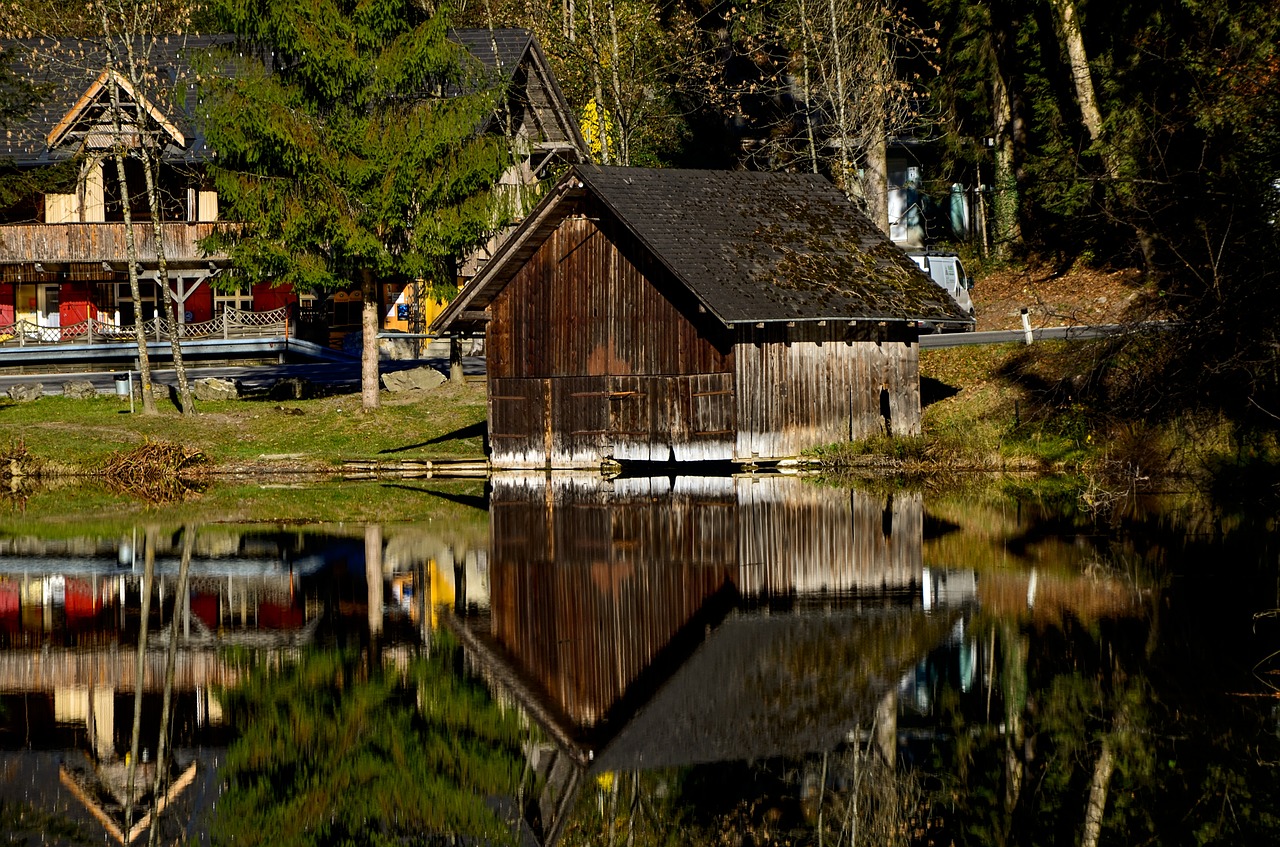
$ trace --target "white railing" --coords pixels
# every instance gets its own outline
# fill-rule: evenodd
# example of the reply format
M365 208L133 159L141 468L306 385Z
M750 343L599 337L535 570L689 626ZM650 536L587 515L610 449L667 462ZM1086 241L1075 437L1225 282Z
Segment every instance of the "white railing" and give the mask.
M144 333L149 340L168 341L172 329L176 328L180 339L287 337L290 332L288 310L284 308L261 312L229 308L207 321L188 324L176 324L157 316L143 322ZM91 318L87 320L61 327L41 326L25 319L7 324L0 324L0 346L9 347L41 346L55 344L88 344L132 341L136 337L134 326L119 326L113 323Z

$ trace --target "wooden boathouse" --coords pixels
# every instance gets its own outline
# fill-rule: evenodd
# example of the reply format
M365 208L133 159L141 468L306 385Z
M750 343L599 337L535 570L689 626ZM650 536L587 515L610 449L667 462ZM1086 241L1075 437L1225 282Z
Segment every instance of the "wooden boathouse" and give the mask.
M756 461L792 458L810 447L882 432L909 434L919 430L918 341L922 322L965 324L972 321L828 181L813 174L665 170L577 165L569 170L431 327L444 334L485 330L488 370L491 459L496 468L593 466L606 461Z

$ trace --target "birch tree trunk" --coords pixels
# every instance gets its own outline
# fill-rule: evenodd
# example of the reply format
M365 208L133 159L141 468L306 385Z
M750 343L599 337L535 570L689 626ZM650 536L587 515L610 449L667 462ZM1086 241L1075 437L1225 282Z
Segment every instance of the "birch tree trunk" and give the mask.
M119 106L119 91L113 75L109 74L114 128L117 137L112 156L115 163L123 213L123 224L130 291L134 306L134 328L139 362L140 384L143 412L150 415L157 414L147 344L148 340L143 326L142 301L138 270L139 260L130 206L131 202L127 180Z
M367 411L378 408L380 404L379 395L379 382L378 335L379 325L376 285L373 270L367 269L362 272L362 349L361 366L362 408Z
M180 338L182 323L176 319L175 308L182 308L169 284L167 260L163 244L162 209L158 191L157 164L154 149L143 147L143 161L147 192L153 225L153 231L157 254L157 281L163 292L166 319L169 323L169 335L172 357L179 388L180 410L183 415L195 415L194 400L185 367Z
M1074 0L1051 0L1057 14L1062 37L1069 61L1070 71L1083 124L1091 143L1102 141L1103 121L1098 107L1087 55Z

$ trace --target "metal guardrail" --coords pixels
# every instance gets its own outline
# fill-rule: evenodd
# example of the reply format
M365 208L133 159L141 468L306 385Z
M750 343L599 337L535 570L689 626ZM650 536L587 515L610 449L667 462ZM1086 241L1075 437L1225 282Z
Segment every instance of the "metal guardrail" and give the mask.
M143 322L143 331L149 341L167 341L176 327L179 339L221 339L279 336L288 337L290 329L288 310L283 308L262 312L229 308L211 320L191 324L166 321L159 315ZM0 325L0 347L16 347L127 342L135 339L135 328L89 318L84 321L60 327L41 326L25 319Z

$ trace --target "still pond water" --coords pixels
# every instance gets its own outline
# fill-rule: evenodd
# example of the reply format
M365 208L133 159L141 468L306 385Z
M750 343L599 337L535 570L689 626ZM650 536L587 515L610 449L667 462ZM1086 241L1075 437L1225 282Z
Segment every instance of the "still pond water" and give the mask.
M156 518L0 534L0 830L14 843L807 845L812 844L1274 844L1280 834L1279 555L1274 514L1225 514L1175 498L1132 504L1106 517L1081 511L1077 502L993 490L960 494L822 485L790 477L614 479L516 476L430 489L447 507L442 520L372 524L172 523Z

